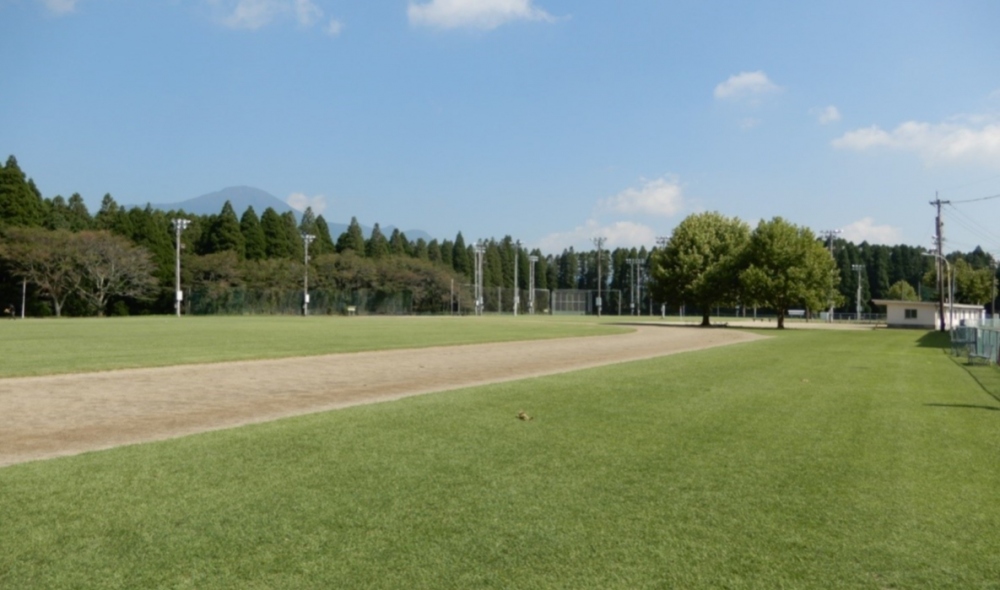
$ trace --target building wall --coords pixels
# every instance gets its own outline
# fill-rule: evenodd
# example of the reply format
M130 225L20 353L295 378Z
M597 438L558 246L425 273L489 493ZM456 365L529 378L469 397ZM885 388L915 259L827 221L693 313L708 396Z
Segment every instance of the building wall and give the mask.
M887 327L934 329L940 326L937 303L927 302L913 302L876 300L875 304L885 306L887 310ZM961 325L963 321L969 325L977 325L986 316L982 307L969 305L954 305L953 310L953 321L955 326ZM905 318L907 309L916 311L916 318ZM945 319L946 327L951 327L948 322L949 314L949 306L945 305Z

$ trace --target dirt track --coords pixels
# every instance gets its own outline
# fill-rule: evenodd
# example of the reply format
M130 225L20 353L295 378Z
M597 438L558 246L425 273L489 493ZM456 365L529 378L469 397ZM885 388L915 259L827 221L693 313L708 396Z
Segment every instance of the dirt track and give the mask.
M562 372L752 340L760 336L736 330L644 326L629 334L581 338L359 353L274 360L222 363L29 378L0 379L0 466L135 443L171 438L199 432L437 391Z

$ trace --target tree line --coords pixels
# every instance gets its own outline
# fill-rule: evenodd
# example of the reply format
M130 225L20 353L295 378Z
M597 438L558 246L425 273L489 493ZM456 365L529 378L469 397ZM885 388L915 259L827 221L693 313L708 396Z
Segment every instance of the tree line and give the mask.
M198 215L140 207L122 207L106 193L96 214L90 214L80 194L45 198L11 155L0 169L0 305L19 303L24 288L29 316L170 313L174 310L175 218L190 220L181 235L182 278L186 310L198 313L294 313L302 303L302 281L308 268L312 309L320 313L339 313L348 305L359 305L371 312L444 313L455 311L455 295L468 298L474 273L475 244L466 242L460 231L453 240L410 240L398 229L385 236L377 222L367 239L355 217L343 234L333 237L325 219L308 208L300 218L268 208L259 214L251 207L238 215L228 201L218 214ZM675 309L683 304L704 314L713 307L755 303L775 310L786 304L824 310L831 299L839 310L852 310L858 279L851 265L865 266L860 278L866 308L871 298L933 298L938 290L933 262L920 247L859 244L835 239L832 259L816 235L779 219L767 223L774 235L766 239L761 227L751 232L744 222L714 214L693 215L683 221L661 247L579 251L569 248L553 255L526 249L509 236L483 241L483 284L488 294L513 287L528 290L533 256L535 289L602 290L605 313L629 313L633 302L641 309L665 303ZM974 252L949 254L956 273L957 300L980 303L992 299L993 259L978 248ZM793 266L788 258L763 259L793 247L816 259L799 271L822 283L823 297L808 289L778 300L765 295L766 283ZM493 299L488 310L508 310L512 297ZM718 263L729 249L740 252L739 262ZM303 234L315 235L305 261ZM700 265L711 266L711 272L691 273ZM818 254L822 251L833 266L827 269ZM704 292L725 293L706 300ZM750 266L751 251L759 258Z

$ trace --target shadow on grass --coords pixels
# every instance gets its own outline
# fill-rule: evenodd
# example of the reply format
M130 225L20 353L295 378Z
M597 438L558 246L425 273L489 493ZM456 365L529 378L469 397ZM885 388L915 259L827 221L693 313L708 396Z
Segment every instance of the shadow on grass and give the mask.
M963 362L960 358L954 357L950 357L954 363L964 369L969 376L973 378L983 391L999 403L1000 403L1000 368L992 365L980 365ZM1000 407L953 404L924 404L934 406L971 407L980 407L986 409L996 410L1000 411Z
M980 405L964 404L952 404L932 403L928 403L924 406L933 407L954 408L979 409L993 411L1000 411L1000 407Z
M951 344L950 339L950 335L946 332L935 331L933 332L928 332L922 336L917 341L917 347L927 348L950 349Z

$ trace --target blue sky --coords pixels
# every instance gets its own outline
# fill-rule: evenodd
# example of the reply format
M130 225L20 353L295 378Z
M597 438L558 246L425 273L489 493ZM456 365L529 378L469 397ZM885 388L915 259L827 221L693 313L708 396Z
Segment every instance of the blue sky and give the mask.
M848 240L930 246L935 221L931 199L969 200L1000 194L1000 3L993 1L830 1L352 0L0 0L0 53L6 57L0 91L0 155L13 154L46 196L82 193L93 212L106 192L124 204L180 201L236 184L259 187L301 208L309 203L330 221L392 224L451 239L460 229L467 240L509 235L551 253L570 246L589 249L591 236L605 236L609 247L651 245L690 213L713 209L752 223L778 215L817 231L839 229ZM1000 254L1000 198L945 207L947 250L982 247Z

